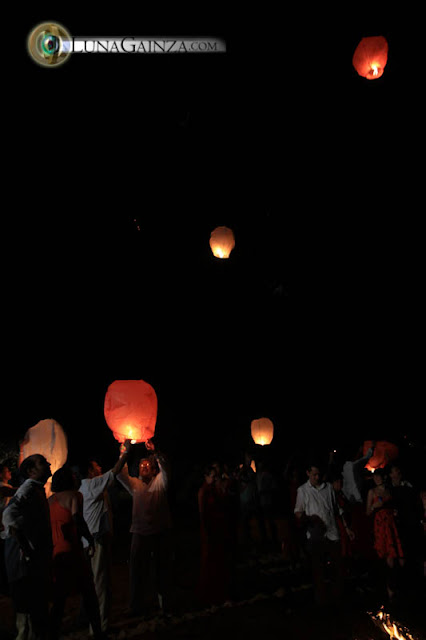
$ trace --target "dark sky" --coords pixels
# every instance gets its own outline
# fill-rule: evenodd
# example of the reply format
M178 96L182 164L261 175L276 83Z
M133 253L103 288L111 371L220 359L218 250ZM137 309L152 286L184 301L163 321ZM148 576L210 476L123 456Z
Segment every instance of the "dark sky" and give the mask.
M115 379L142 378L154 385L159 399L157 434L162 446L178 453L228 451L247 445L250 420L263 414L276 421L276 448L303 445L306 432L314 430L312 442L356 441L365 437L420 432L418 414L420 387L417 370L422 282L415 154L417 103L408 45L412 17L388 14L307 15L232 14L205 6L197 11L149 9L93 13L48 9L26 16L22 42L35 24L48 18L64 24L73 35L212 35L225 37L229 51L225 55L173 57L108 55L74 56L59 70L41 69L31 62L23 45L8 111L16 137L11 153L13 194L3 247L13 247L5 278L6 315L10 323L4 347L11 343L9 421L17 438L40 418L55 417L68 431L72 452L99 447L111 451L111 439L103 419L103 399L107 386ZM387 36L390 48L388 65L381 80L369 82L358 77L350 62L360 37L379 34ZM211 230L222 223L233 228L237 244L229 261L215 261L207 244Z

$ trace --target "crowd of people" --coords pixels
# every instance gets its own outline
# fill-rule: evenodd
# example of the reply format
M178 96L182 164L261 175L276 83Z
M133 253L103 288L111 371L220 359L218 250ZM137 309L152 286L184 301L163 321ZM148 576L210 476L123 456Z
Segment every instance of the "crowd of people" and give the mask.
M341 602L346 577L371 571L372 563L382 564L384 572L382 586L390 603L396 598L407 580L415 580L425 573L425 519L426 493L406 480L400 463L395 459L372 473L365 467L374 454L375 445L373 441L371 448L340 464L332 451L326 465L312 459L303 466L291 458L278 474L269 467L265 457L255 460L248 452L240 463L232 468L224 462L213 460L205 467L197 487L197 502L200 532L199 579L194 585L201 605L218 604L238 599L236 568L241 555L260 552L267 547L283 554L293 572L304 566L310 568L315 600L319 605ZM19 639L59 637L67 598L79 593L93 638L106 638L109 629L112 593L112 543L114 535L114 520L109 491L118 482L132 498L129 559L129 616L140 616L146 612L148 582L144 577L154 572L159 609L167 616L173 609L173 516L169 498L172 475L169 462L150 439L146 444L147 454L139 460L136 475L129 470L130 440L124 443L114 467L104 473L98 461L90 459L83 469L66 465L53 474L50 497L46 497L44 486L51 474L49 461L40 454L30 455L18 467L22 483L16 488L11 483L11 474L7 465L0 465L1 589L13 602Z

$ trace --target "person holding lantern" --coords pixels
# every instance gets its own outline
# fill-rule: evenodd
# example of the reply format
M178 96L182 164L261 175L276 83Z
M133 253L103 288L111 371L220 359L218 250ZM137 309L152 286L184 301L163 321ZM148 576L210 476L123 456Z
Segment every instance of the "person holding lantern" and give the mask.
M154 557L158 597L159 603L163 612L167 612L170 606L171 588L172 546L171 532L172 522L167 493L170 476L165 458L155 448L154 442L150 439L145 442L146 449L152 453L150 457L141 459L139 465L139 474L137 478L129 475L128 466L124 465L117 478L133 498L132 519L130 531L132 535L130 554L130 615L141 615L144 611L146 599L146 578L150 572L151 555Z
M95 587L99 604L102 632L107 632L111 605L112 579L111 573L112 565L111 545L112 537L112 511L107 490L114 482L115 477L120 473L127 460L131 440L126 440L122 446L120 456L112 469L104 473L97 460L90 460L87 466L86 477L82 479L79 490L83 497L83 517L87 524L90 533L94 539L94 552L90 557ZM89 545L87 538L82 537L83 545L87 549Z
M348 528L347 524L350 520L351 513L349 503L342 490L343 481L341 472L335 468L328 474L328 480L333 487L337 504L339 508L339 512L336 519L339 529L341 545L341 551L343 562L345 566L346 574L350 574L349 567L351 566L352 550L351 543L354 541L355 535L352 530Z
M350 513L351 529L354 533L355 537L351 544L353 559L352 566L359 576L366 573L374 556L371 543L372 533L371 523L366 515L365 506L368 488L368 473L366 467L376 453L376 440L364 442L369 445L366 450L360 445L353 458L344 462L342 470L342 494L346 500L346 504Z
M388 570L387 592L390 601L394 600L396 588L396 566L403 567L405 563L404 552L401 544L399 532L396 525L394 504L392 500L392 496L386 485L387 476L384 469L379 468L375 470L373 477L375 487L368 491L366 510L367 516L373 516L374 520L373 524L374 530L374 548L378 556L381 560L385 560Z
M365 467L374 454L376 442L372 441L370 446L364 456L363 454L362 445L359 449L354 459L355 460L348 460L344 463L342 473L342 491L347 500L352 504L364 504L365 482Z

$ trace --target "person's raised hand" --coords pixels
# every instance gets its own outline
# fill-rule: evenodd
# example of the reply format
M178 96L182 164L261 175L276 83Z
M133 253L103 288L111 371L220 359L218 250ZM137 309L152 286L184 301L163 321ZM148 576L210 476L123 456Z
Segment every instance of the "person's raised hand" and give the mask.
M120 454L128 454L131 446L131 441L130 439L126 439L120 446Z
M145 442L145 446L147 450L153 451L155 450L155 446L152 440L153 439L149 439Z

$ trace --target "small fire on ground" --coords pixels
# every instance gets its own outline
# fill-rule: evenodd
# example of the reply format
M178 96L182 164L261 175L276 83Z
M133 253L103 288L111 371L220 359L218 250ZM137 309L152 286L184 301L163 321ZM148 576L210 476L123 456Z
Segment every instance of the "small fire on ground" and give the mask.
M389 614L385 612L383 606L376 614L368 613L375 625L383 631L388 634L389 637L394 640L416 640L416 638L410 633L408 629L400 624L396 621L392 620Z

